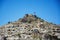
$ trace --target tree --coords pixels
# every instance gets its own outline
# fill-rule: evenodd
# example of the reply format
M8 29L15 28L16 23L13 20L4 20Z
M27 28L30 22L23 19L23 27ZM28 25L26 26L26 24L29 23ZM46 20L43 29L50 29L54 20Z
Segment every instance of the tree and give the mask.
M19 40L20 40L21 37L19 32L17 35L19 38Z
M28 14L24 14L26 15L27 18L28 16Z
M10 22L9 20L8 24L12 23Z

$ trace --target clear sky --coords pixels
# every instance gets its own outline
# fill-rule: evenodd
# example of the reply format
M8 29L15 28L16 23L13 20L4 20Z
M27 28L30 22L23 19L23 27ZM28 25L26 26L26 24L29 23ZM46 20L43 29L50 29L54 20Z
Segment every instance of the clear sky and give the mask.
M55 23L56 24L60 24L60 1L58 0L0 0L0 26L5 24L9 21L14 21L18 20L18 19L23 17L26 13L30 14L34 14L35 11L37 13L35 14L39 17L40 17L45 20L49 22Z

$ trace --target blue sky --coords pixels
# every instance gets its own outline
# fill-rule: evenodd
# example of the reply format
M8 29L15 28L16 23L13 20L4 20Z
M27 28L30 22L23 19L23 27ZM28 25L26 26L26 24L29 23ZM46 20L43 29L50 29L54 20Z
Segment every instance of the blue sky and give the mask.
M58 0L0 0L0 25L4 25L5 24L9 21L14 21L18 20L18 19L23 17L24 15L28 13L29 14L34 14L35 11L37 13L35 14L39 17L40 17L45 20L49 22L55 23L56 24L60 24L60 1Z

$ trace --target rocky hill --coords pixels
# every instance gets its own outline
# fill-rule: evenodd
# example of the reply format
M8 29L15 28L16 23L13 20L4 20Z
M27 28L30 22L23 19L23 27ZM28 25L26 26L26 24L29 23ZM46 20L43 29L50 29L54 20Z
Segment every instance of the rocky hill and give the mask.
M31 24L38 23L42 24L41 23L45 26L49 26L47 27L51 26L50 27L54 26L55 27L60 28L60 26L52 23L46 21L36 15L28 14L24 14L26 15L22 18L19 18L18 21L15 22L18 23L16 22L25 23L30 23ZM12 22L10 23L15 23L13 22Z
M42 19L35 15L29 14L24 14L26 15L22 18L19 18L17 21L13 22L8 22L8 24L4 25L1 27L0 28L0 35L8 36L8 38L14 38L12 37L16 38L14 37L22 38L26 38L24 39L29 38L31 39L38 38L42 37L43 34L55 35L56 31L57 32L59 32L60 28L60 26L56 25L57 24L50 23ZM58 30L59 31L57 31L57 30Z

